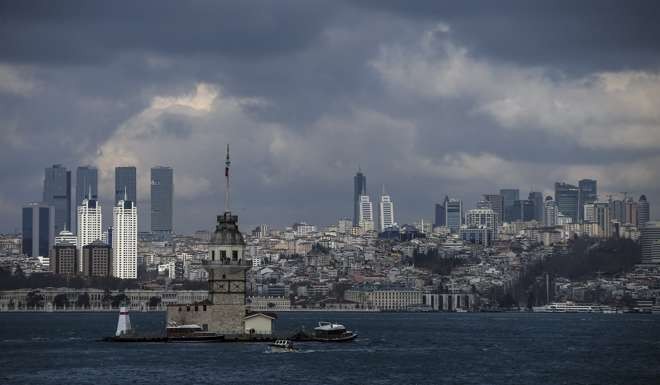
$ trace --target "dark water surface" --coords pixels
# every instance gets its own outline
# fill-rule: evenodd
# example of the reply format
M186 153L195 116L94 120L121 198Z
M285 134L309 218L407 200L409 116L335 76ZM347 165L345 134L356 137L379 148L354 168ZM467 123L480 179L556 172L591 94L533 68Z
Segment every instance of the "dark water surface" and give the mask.
M267 353L267 345L254 343L190 344L143 343L127 344L97 342L98 337L111 335L116 327L117 313L0 313L0 384L230 384L625 384L660 384L660 315L546 314L493 313L489 314L405 313L395 314L363 313L280 313L276 328L283 332L302 324L310 328L319 320L339 321L361 335L355 342L346 344L300 343L301 353ZM131 313L131 321L140 333L156 333L164 329L164 313Z

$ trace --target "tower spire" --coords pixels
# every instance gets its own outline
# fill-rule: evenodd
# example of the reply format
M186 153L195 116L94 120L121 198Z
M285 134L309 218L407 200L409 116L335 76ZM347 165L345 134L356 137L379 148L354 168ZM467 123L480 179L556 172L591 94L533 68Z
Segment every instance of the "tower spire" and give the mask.
M225 193L224 212L226 213L230 211L229 205L230 199L230 191L229 186L230 188L229 179L229 168L231 163L230 159L229 150L229 144L227 144L226 154L225 169L225 182L226 184Z
M128 187L124 186L124 201L127 201L127 188Z
M91 192L92 188L91 190L91 184L89 184L88 187L88 200L91 200L92 193Z

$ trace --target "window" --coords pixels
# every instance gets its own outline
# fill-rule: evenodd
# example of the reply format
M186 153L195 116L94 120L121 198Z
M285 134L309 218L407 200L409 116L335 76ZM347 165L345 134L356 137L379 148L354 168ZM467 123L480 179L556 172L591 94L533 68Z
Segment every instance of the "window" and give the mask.
M194 307L196 313L198 310L199 312L198 305L195 305L195 309Z
M221 250L220 253L221 259L226 259L226 252L225 250Z
M212 250L211 252L212 260L215 260L215 250Z
M187 312L191 311L190 310L190 306L187 306L186 309Z
M232 260L236 261L238 258L238 252L237 250L233 250L232 253Z
M203 311L207 311L207 306L205 305L203 305Z

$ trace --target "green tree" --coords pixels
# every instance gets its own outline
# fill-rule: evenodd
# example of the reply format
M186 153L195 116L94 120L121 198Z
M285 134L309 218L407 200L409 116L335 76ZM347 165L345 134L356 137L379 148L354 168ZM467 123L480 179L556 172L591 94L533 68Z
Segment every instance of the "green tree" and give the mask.
M89 295L86 291L85 293L79 295L77 300L76 302L76 306L80 308L86 308L90 307L90 299Z
M161 298L156 296L152 296L149 300L149 305L147 305L151 308L154 308L159 306L161 304L162 300Z
M30 291L27 295L26 302L26 306L29 308L43 307L45 299L43 295L38 291Z
M66 295L64 294L57 294L53 299L53 306L56 308L62 308L68 305L68 300Z

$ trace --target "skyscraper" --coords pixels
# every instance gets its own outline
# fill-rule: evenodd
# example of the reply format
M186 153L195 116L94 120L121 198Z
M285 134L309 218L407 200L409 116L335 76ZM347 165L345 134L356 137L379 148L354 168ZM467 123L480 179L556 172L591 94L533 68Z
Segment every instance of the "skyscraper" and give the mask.
M354 206L353 225L358 227L360 219L360 197L366 194L366 176L362 174L360 168L357 173L354 177Z
M136 167L115 167L115 205L121 200L124 200L125 193L128 199L128 200L134 203L137 202L137 192Z
M171 234L173 230L173 196L174 192L173 177L173 168L158 166L151 169L151 231L154 233Z
M449 199L446 203L446 208L445 206L446 214L446 225L452 233L458 233L462 224L462 214L463 212L462 201L457 199Z
M112 249L108 244L97 240L87 245L82 248L83 252L81 255L83 269L82 271L84 276L107 277L112 276Z
M379 209L380 207L380 214L379 218L380 232L384 232L388 228L392 227L394 223L394 212L393 203L389 195L386 194L384 190L380 198Z
M434 225L435 227L439 227L446 226L446 204L449 199L446 195L442 203L443 204L436 204L435 206L434 221Z
M519 221L526 222L531 221L535 219L535 211L534 202L531 200L516 200L513 205L511 209L511 215L510 219L512 222Z
M546 196L544 204L544 226L556 226L558 223L558 209L556 203L551 196Z
M594 222L597 223L600 229L600 237L605 238L609 238L612 234L610 212L610 208L608 202L595 202L588 205L593 205L594 215Z
M556 201L560 213L572 219L572 223L578 223L580 207L580 189L576 186L560 182L555 182L555 203Z
M528 200L533 201L534 211L534 219L540 223L543 223L543 219L544 207L543 203L544 201L542 192L535 192L533 191L529 193Z
M62 275L73 276L77 275L78 269L78 252L75 244L67 243L62 243L54 246L52 250L50 264L50 269L53 273Z
M596 202L598 198L597 193L597 181L590 179L581 179L578 183L580 197L579 210L579 219L582 221L584 218L584 208L583 210L585 204L591 204Z
M639 222L638 217L638 203L634 201L632 197L628 197L628 198L624 200L624 224L628 224L637 226L638 222Z
M358 225L365 231L370 231L374 229L373 213L373 209L372 204L368 195L360 195L360 204L359 221Z
M502 224L504 219L504 199L502 195L498 194L483 194L484 200L485 200L491 203L491 208L495 213L496 217L496 221L498 226Z
M49 256L53 243L55 234L54 227L54 220L55 216L53 207L42 203L31 203L24 206L22 210L22 253L30 257L35 257L40 256L45 257Z
M641 262L645 264L660 264L660 222L647 222L640 230Z
M45 169L45 173L43 193L43 203L54 207L55 213L54 215L55 233L58 233L66 228L71 230L71 172L61 165L57 164Z
M519 196L519 189L501 189L500 194L503 200L503 222L511 222L516 215L513 210L513 206L515 201L520 199Z
M113 209L113 231L112 235L113 265L113 276L124 279L133 279L137 278L137 210L134 202L129 200L126 197L119 201Z
M75 207L79 207L82 203L84 199L89 198L93 200L98 200L98 170L91 166L78 166L76 172L76 193ZM91 197L89 197L90 193L91 188Z
M79 256L83 256L83 247L102 238L102 210L98 200L88 197L82 201L80 206L77 207L77 233L78 239L77 243ZM78 269L82 272L83 267L81 263Z
M640 227L650 220L650 205L645 195L641 195L639 199L638 206L638 227Z

